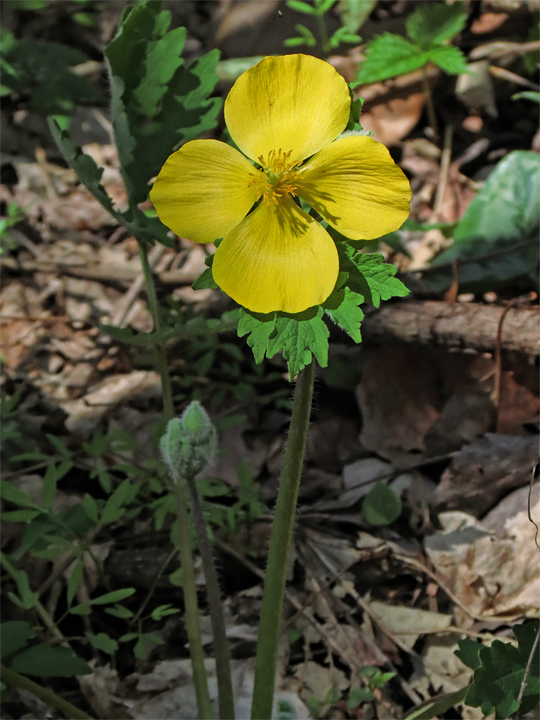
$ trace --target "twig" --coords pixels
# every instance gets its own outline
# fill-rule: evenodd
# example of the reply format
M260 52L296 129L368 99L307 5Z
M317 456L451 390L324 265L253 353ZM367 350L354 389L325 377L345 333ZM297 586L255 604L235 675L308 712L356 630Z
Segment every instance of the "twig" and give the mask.
M526 689L529 675L531 670L532 664L535 658L539 643L540 637L540 627L538 627L536 631L536 635L527 663L525 670L524 676L521 684L519 693L517 699L520 706Z
M535 535L535 544L540 551L540 546L538 542L538 537L540 530L540 528L532 517L531 508L531 497L534 479L539 467L538 461L533 468L531 474L528 493L528 504L527 502L528 517L529 521L533 524L536 530Z

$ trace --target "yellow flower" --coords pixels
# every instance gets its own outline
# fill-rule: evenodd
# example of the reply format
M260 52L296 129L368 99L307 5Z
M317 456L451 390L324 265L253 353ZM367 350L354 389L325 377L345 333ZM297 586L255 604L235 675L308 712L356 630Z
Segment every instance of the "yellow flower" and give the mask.
M330 225L351 240L372 240L399 228L408 216L411 191L406 177L391 158L386 147L367 136L349 135L338 138L348 124L351 100L347 83L330 64L314 57L300 54L265 58L238 78L225 101L225 120L231 136L241 152L224 143L208 139L190 141L168 158L149 193L161 221L179 235L204 244L223 237L213 261L213 277L222 290L247 309L265 314L276 310L295 314L325 301L334 289L339 270L338 253L334 241L322 225L300 208L294 198L303 198Z

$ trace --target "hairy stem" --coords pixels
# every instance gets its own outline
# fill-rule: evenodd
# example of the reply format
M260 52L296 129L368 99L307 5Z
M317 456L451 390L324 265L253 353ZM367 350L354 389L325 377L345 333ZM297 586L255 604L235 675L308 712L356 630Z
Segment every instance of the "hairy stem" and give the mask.
M75 720L92 720L90 716L64 699L52 690L44 687L24 676L1 664L0 668L1 678L6 684L29 692L39 699L62 713L67 718Z
M255 669L253 704L251 718L255 720L272 717L273 700L279 643L283 600L285 589L289 553L292 540L296 507L301 477L311 409L314 377L314 362L299 373L297 380L288 440L280 483L270 543L267 569L265 579Z
M208 687L201 633L196 591L195 575L189 528L189 519L187 499L182 482L174 482L174 491L176 503L180 554L183 576L183 586L186 622L193 675L193 680L196 694L199 720L212 720L213 712Z
M167 420L173 419L174 414L174 409L171 380L169 372L165 342L161 335L162 328L160 310L157 298L156 289L153 274L148 259L147 244L138 240L138 245L142 268L145 280L149 308L152 316L155 331L158 336L155 346L155 351L158 370L161 378L164 412Z
M198 491L193 477L186 478L190 494L193 518L206 581L206 589L209 606L214 642L214 649L219 700L220 720L234 720L235 712L229 651L219 584L212 551ZM182 481L177 477L178 482Z

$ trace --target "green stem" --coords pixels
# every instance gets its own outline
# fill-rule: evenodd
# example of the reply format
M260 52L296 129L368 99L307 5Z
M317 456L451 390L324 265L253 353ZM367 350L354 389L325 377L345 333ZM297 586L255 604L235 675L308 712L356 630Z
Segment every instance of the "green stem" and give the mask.
M283 600L287 573L289 552L292 540L295 515L310 417L314 377L314 362L299 373L297 380L288 440L278 495L269 549L268 564L265 579L255 667L254 690L251 716L253 720L267 719L272 717L273 700L279 643Z
M219 700L220 720L235 720L235 711L230 662L230 658L218 578L215 566L210 542L197 487L193 477L187 477L186 479L190 494L192 513L206 581L206 589L209 606L214 642L214 649ZM176 479L177 483L181 481L180 477Z
M55 638L65 645L69 645L68 644L59 628L42 604L37 600L34 606L33 606L40 618ZM3 552L0 552L0 563L2 567L11 577L18 587L18 571L8 558Z
M422 66L422 80L427 109L428 119L435 141L439 138L437 122L432 93L426 66Z
M183 590L186 615L186 623L199 720L212 720L213 712L208 687L198 609L194 567L189 530L189 518L187 500L181 483L176 483L174 489L176 501L179 535L179 546L183 575ZM158 338L155 347L158 370L161 377L164 413L167 420L174 418L174 407L171 382L164 339L161 335L162 329L160 310L158 303L153 274L148 261L147 245L141 241L138 241L139 252L147 290L148 303Z
M167 420L174 418L174 409L171 380L169 372L165 342L161 335L162 329L160 309L158 303L155 285L154 278L148 259L147 244L138 240L139 253L146 286L148 302L149 307L152 317L155 331L158 336L155 346L155 350L158 370L161 378L164 412Z
M179 545L180 555L183 572L183 587L187 630L195 690L196 694L199 720L212 720L213 712L208 687L198 609L194 568L190 537L187 499L181 482L174 482L174 491L176 502L179 538Z
M326 26L324 16L318 13L316 15L318 27L323 53L326 57L330 52L329 40Z
M40 685L26 677L1 664L0 667L1 679L11 686L16 687L22 690L28 691L48 705L58 710L68 718L74 720L92 720L90 716L61 697L55 692Z

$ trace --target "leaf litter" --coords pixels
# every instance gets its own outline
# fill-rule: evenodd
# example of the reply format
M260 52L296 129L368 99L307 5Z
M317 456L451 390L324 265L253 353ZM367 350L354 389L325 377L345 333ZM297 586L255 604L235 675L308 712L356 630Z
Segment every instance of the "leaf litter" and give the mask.
M528 617L538 617L539 576L533 524L527 518L528 483L535 459L539 405L534 360L528 353L476 353L465 346L459 351L416 345L366 345L359 359L346 359L337 375L361 376L351 391L333 386L323 373L320 377L306 477L313 490L305 493L298 517L297 548L291 569L280 678L281 696L296 707L296 718L307 717L315 697L325 716L351 717L337 699L325 707L329 691L342 698L358 683L361 666L398 669L398 677L374 701L379 718L438 693L459 690L471 673L453 654L458 637L475 632L488 640ZM159 381L155 371L138 367L139 351L121 345L97 331L97 324L112 321L141 268L132 240L77 181L72 171L60 166L51 141L44 138L42 151L10 160L17 182L2 186L2 200L24 207L25 219L15 227L16 251L1 255L6 275L0 295L5 388L30 387L19 421L39 415L43 397L65 413L56 430L66 442L92 440L98 430L126 429L137 439L138 451L124 456L138 461L153 454L152 424L159 419ZM501 140L496 122L513 123L502 78L482 71L476 75L475 106L469 105L462 75L456 91L459 102L445 119L455 129L447 147L452 159L445 171L441 148L422 132L424 98L416 74L363 88L366 128L392 147L411 176L414 190L413 218L419 223L456 223L468 209L471 225L461 242L483 241L464 254L444 228L400 231L409 259L389 241L380 247L404 272L446 260L446 267L414 274L423 284L417 298L440 297L456 279L449 268L457 257L459 292L475 293L467 302L484 303L487 292L494 292L499 305L531 288L526 277L531 264L529 250L504 247L473 209L485 188L500 182L492 168L505 155L504 174L523 182L518 154L531 151L513 129ZM117 672L97 656L93 675L80 679L84 694L100 716L187 717L194 701L185 647L165 640L135 672ZM260 540L250 543L221 533L220 540L237 553L236 560L220 550L231 636L240 657L233 662L241 717L247 717L252 678L253 634L260 605L260 584L248 563L263 567L268 516L254 522ZM212 473L236 492L239 460L248 458L251 474L271 504L279 472L282 428L268 419L282 407L247 408L239 403L244 420L223 433L223 454ZM261 33L273 44L283 31L270 2L264 11L247 1L241 11L221 6L216 39L230 57L247 57ZM388 528L377 529L363 517L361 504L371 485L379 476L402 496L403 515ZM88 140L83 149L105 170L101 181L119 208L126 204L114 146ZM471 33L492 32L504 39L521 20L510 11L482 10ZM377 4L361 34L393 32L401 11ZM143 295L130 298L126 326L136 331L152 330ZM518 202L522 190L507 189L522 219L514 226L531 235L534 212ZM207 290L203 300L183 285L173 289L183 304L216 302L215 290ZM92 547L103 563L114 554L114 537L106 532ZM200 247L180 240L185 266L201 267ZM288 394L280 358L269 362L273 386ZM454 89L440 76L433 92L454 103ZM80 488L64 481L66 508L82 497ZM341 63L356 75L361 50L355 47ZM98 280L71 276L68 272L96 267L103 274ZM136 578L143 562L136 552L122 556ZM87 589L92 593L101 581L87 564ZM494 379L500 370L503 388L498 406L493 395ZM165 558L172 547L166 532L156 537ZM531 516L539 520L538 490L532 488ZM134 534L150 527L146 521L131 521ZM163 268L175 262L175 251L166 249ZM480 717L473 708L465 708L461 717ZM202 385L220 378L215 373L201 379ZM177 373L183 368L182 358L172 362ZM29 133L20 117L17 132ZM42 420L36 438L43 444ZM66 582L74 565L63 570ZM37 579L48 567L43 560ZM227 404L214 411L227 414ZM102 457L103 469L113 461ZM25 487L25 474L16 480Z

